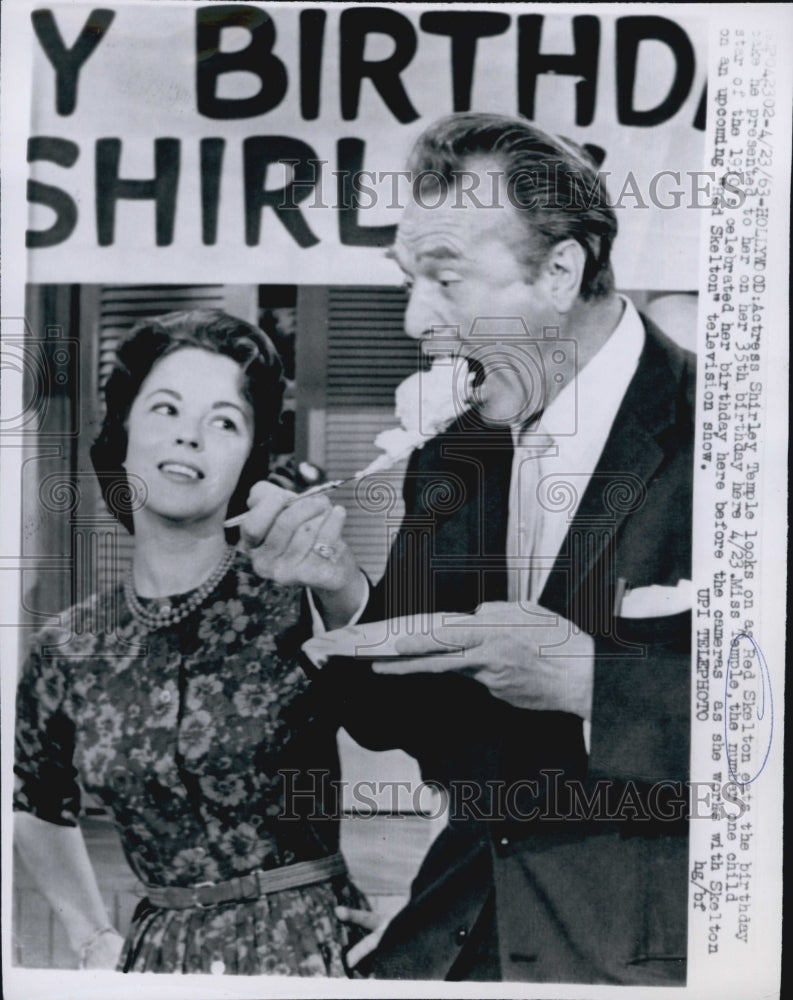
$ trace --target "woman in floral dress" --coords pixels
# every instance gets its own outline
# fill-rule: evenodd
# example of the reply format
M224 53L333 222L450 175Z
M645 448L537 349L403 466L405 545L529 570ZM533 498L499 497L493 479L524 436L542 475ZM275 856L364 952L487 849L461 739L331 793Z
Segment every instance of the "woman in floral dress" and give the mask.
M325 713L297 657L300 590L259 579L245 554L227 544L223 520L244 510L251 486L267 476L270 438L278 420L283 384L278 356L262 332L221 312L173 313L136 327L122 346L106 389L107 415L92 455L108 507L135 535L134 559L123 582L74 607L36 635L20 679L17 718L16 845L38 885L60 916L84 967L140 971L343 976L353 931L337 921L335 907L365 907L338 854L336 720ZM360 596L359 572L340 537L343 516L323 498L305 498L317 515L308 521L301 570L328 625L346 620ZM144 896L124 941L107 918L78 824L82 787L109 810ZM328 577L328 546L334 552L333 573Z

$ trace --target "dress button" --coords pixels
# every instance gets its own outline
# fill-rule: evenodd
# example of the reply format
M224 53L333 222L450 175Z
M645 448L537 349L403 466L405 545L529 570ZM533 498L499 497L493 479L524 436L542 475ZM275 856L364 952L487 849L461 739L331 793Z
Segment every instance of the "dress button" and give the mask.
M210 966L210 973L214 975L219 975L224 974L226 969L225 962L221 960L214 960Z
M171 698L171 692L165 688L161 693L159 698L160 702L166 704L170 702Z
M466 927L459 927L455 932L454 936L456 943L462 945L466 940L468 936L468 932Z
M503 847L508 847L510 842L508 837L504 836L502 836L499 841L500 846Z

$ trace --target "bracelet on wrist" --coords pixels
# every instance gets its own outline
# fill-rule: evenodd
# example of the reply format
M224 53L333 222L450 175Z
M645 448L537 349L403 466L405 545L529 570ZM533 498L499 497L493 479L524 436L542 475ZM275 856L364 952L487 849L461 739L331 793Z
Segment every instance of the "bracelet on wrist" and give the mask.
M86 965L89 955L102 936L109 933L117 934L116 929L109 924L95 932L91 936L85 943L81 945L78 951L79 957L79 968L84 969Z

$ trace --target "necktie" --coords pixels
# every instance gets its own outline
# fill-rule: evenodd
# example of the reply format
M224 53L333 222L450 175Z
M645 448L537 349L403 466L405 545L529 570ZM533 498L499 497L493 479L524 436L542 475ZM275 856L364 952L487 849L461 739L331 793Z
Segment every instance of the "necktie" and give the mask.
M507 530L508 586L508 600L514 602L528 600L536 601L539 596L539 582L548 558L553 559L556 553L542 553L541 548L543 521L543 508L538 497L538 490L543 474L543 458L557 450L552 437L538 429L540 417L519 432L515 447L510 485L509 513Z

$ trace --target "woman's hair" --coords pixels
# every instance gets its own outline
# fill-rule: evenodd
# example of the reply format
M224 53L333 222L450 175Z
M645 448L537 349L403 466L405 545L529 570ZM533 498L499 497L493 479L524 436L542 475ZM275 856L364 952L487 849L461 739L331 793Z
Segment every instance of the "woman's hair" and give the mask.
M239 364L243 376L241 392L252 408L254 421L252 449L229 504L228 512L231 517L246 510L246 499L253 484L268 475L272 439L277 430L285 384L280 359L270 339L258 328L219 310L199 309L169 313L137 323L118 347L115 363L104 388L106 411L102 427L90 453L103 497L110 511L131 533L133 529L131 512L135 505L136 489L128 482L123 465L127 449L126 423L130 410L143 382L157 362L164 357L184 348L198 348L230 358Z

